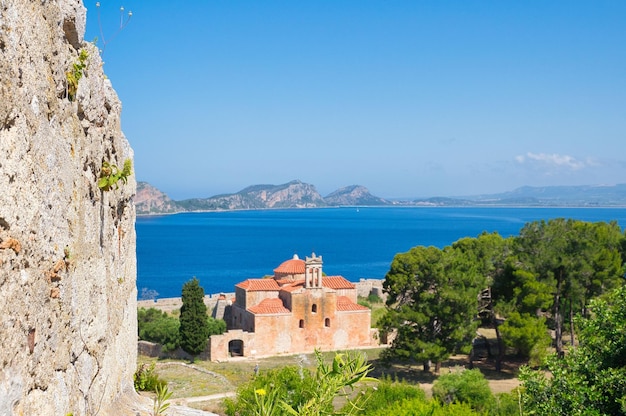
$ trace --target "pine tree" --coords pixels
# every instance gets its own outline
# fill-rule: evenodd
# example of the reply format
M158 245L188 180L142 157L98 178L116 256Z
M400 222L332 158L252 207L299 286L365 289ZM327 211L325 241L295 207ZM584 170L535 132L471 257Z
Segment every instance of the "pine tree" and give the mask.
M194 357L201 353L206 347L209 331L207 316L207 309L204 303L204 290L199 284L198 278L194 278L184 284L182 290L182 305L180 313L180 325L179 329L181 346L184 351Z

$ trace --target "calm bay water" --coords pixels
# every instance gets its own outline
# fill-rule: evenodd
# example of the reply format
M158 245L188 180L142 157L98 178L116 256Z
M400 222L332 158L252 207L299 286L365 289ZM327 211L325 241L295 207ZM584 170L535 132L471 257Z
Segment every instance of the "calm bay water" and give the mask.
M475 237L484 231L497 232L503 236L517 235L525 223L541 219L570 218L588 221L617 221L622 227L626 226L626 208L378 208L342 208L188 213L165 216L138 217L136 225L138 273L137 284L140 295L143 288L156 290L160 298L180 296L182 285L194 276L198 278L206 293L232 292L235 284L248 278L256 278L273 274L273 269L297 253L301 259L313 252L323 256L324 272L328 275L341 275L354 282L362 278L383 278L395 254L406 251L417 245L444 247L463 237Z

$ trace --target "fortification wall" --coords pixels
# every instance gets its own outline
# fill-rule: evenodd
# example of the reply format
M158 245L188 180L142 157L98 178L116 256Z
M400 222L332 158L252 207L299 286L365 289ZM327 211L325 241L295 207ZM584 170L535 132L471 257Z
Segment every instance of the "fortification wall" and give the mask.
M3 0L0 5L0 339L0 414L41 415L93 415L120 414L114 403L134 395L132 376L136 367L137 336L136 303L135 210L132 199L136 188L134 176L117 188L104 192L97 185L104 161L121 166L134 155L120 128L121 102L104 74L98 48L84 41L86 11L81 1L74 0L54 1ZM82 62L81 79L74 85L69 75Z

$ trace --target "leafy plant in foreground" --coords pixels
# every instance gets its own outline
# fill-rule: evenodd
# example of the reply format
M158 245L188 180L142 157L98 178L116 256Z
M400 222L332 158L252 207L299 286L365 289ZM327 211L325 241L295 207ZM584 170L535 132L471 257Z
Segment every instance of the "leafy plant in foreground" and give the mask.
M88 57L88 53L85 49L81 49L80 54L79 52L78 62L73 63L71 70L66 73L67 87L67 96L70 101L74 101L77 91L79 82L83 75L84 70L87 66L86 62Z
M290 365L279 369L262 370L249 381L238 387L236 399L228 398L224 400L225 415L232 416L246 414L252 414L258 406L258 402L270 400L277 402L276 398L279 397L294 408L305 402L311 397L311 392L317 387L311 371L305 368L294 365Z
M122 181L125 185L127 183L127 179L132 173L132 163L130 159L126 159L122 169L120 170L117 165L104 161L101 169L100 178L98 181L98 186L101 190L106 191L112 190L114 185L117 190L119 187L118 181Z
M366 375L371 371L365 356L360 354L355 355L336 353L331 364L325 363L321 353L316 350L317 367L314 375L304 369L293 366L260 374L239 390L236 400L226 400L226 414L230 416L241 415L283 416L288 415L297 416L360 415L369 396L366 394L354 393L355 386L360 382L375 381L377 380ZM334 410L333 401L339 397L344 398L348 403L340 410Z
M167 383L159 378L155 371L155 363L153 362L149 367L145 364L140 365L134 374L133 378L134 382L134 386L136 390L141 391L152 391L156 392L157 388L161 387Z
M164 385L158 385L156 391L156 396L153 400L153 411L152 416L160 416L165 414L164 412L169 408L170 404L166 402L169 400L173 393L169 391L167 385L163 384Z

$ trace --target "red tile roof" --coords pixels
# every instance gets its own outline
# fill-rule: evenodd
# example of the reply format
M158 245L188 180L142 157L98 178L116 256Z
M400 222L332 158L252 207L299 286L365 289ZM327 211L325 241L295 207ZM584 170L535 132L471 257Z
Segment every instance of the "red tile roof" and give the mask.
M341 276L326 276L322 278L322 282L323 286L328 288L335 289L354 289L355 285L343 277Z
M244 289L248 291L278 291L279 287L277 283L274 279L269 278L267 279L249 279L239 283L235 286Z
M288 292L292 292L296 290L298 290L304 287L304 280L297 280L285 285L282 285L280 289Z
M275 269L274 268L274 273L285 274L305 274L305 261L300 259L295 254L294 258L293 258L284 262Z
M370 309L364 306L360 305L359 305L351 301L348 297L344 296L339 296L337 299L337 311L355 311L368 310Z
M271 314L292 313L289 309L285 308L283 304L281 299L275 298L269 298L262 301L257 305L249 308L248 310L252 313L257 315L266 314Z

